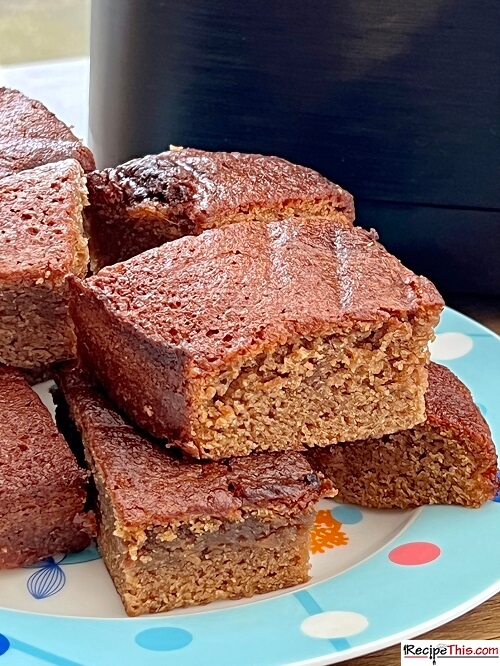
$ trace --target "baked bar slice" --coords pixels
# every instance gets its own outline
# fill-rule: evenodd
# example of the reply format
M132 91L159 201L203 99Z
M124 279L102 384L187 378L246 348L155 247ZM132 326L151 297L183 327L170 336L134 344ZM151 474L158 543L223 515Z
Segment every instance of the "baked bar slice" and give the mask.
M306 216L319 215L332 218L343 224L350 224L354 217L353 200L349 193L312 170L289 162L281 158L250 154L200 151L193 149L178 149L133 160L117 167L94 172L88 176L89 198L91 205L86 212L86 223L90 241L91 262L95 270L127 259L144 251L185 235L196 235L207 229L247 220L274 221L295 215Z
M496 452L487 423L474 403L470 391L449 369L434 363L429 364L429 386L425 396L427 415L426 422L406 431L375 439L334 445L327 449L309 451L308 457L315 468L320 470L340 488L337 500L377 508L408 508L428 504L455 504L477 507L494 497L498 488Z
M343 228L332 220L292 218L282 222L237 224L178 240L111 267L84 281L71 279L71 310L78 331L79 353L114 401L139 425L158 438L168 438L196 457L215 459L248 454L258 450L292 450L381 435L410 427L424 420L424 394L427 384L428 344L444 303L431 282L412 273L375 241L372 235L359 228Z
M77 161L70 159L25 171L0 179L0 363L37 371L53 362L73 357L76 351L75 333L68 313L68 289L66 280L68 273L84 277L87 271L88 259L87 242L83 235L82 210L86 202L86 190L82 168Z
M86 172L95 169L94 159L90 150L72 133L73 132L40 102L29 98L16 90L0 87L0 178L10 174L45 164L72 158L76 159Z
M63 432L71 429L68 412L81 434L86 458L93 475L98 495L99 548L128 615L159 612L181 607L204 604L215 600L246 597L287 587L307 581L309 576L309 538L315 514L314 504L321 496L333 496L331 485L314 472L303 455L295 453L259 454L219 463L200 463L181 458L132 427L85 376L67 364L58 371L57 381L63 395L56 395L58 421Z
M54 554L78 551L88 546L95 531L94 514L85 512L87 473L79 468L63 437L59 433L47 409L19 372L5 367L0 367L0 568L12 568L29 564Z

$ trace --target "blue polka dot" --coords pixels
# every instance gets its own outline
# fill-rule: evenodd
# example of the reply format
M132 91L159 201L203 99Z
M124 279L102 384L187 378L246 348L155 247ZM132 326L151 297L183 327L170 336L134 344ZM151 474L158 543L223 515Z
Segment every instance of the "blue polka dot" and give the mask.
M2 634L0 634L0 656L4 655L9 649L10 647L10 643L6 636Z
M500 503L500 489L499 491L495 497L494 497L493 501L499 503ZM500 470L497 474L497 477L500 483Z
M141 647L153 651L172 651L182 649L191 643L193 639L192 634L185 630L180 628L170 627L160 627L145 630L136 635L136 643Z
M363 517L362 511L355 507L349 506L338 506L331 510L331 513L334 519L341 523L348 525L352 524L356 524L362 521Z

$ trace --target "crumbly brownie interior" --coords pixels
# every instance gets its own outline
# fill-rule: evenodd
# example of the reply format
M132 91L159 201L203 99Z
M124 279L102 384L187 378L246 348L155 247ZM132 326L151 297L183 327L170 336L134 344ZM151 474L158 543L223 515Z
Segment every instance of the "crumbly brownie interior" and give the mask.
M216 463L198 463L162 446L136 429L117 412L101 392L70 363L55 372L60 389L55 395L57 423L65 435L75 436L71 418L80 432L86 459L95 481L98 497L99 547L127 611L131 615L205 603L219 599L247 596L306 582L309 570L309 531L315 515L315 503L321 497L334 495L331 484L315 473L303 455L295 453L257 454Z
M118 522L109 496L98 473L94 473L99 496L100 528L97 543L128 615L160 612L182 607L205 604L216 600L247 597L303 583L309 579L309 556L310 530L314 516L313 509L304 514L301 521L267 520L265 516L242 518L240 523L229 525L218 520L194 521L188 526L171 529L147 529L132 533Z
M364 230L340 228L330 220L287 220L282 222L237 224L176 241L104 270L84 281L70 280L73 293L70 308L78 331L79 354L111 397L132 420L155 437L168 439L196 457L216 458L246 455L255 450L287 450L367 437L409 427L424 420L423 396L426 386L427 347L442 308L442 300L432 284L408 271Z
M299 449L312 446L325 446L343 440L355 440L405 429L425 420L424 394L427 383L427 372L424 366L428 359L427 344L436 320L415 318L404 321L394 318L383 324L360 323L349 333L309 339L303 338L235 364L220 375L213 377L201 394L205 398L196 406L192 420L192 436L201 457L215 458L226 455L246 455L257 447L261 450Z
M0 189L0 207L2 218L0 225L0 242L4 250L0 263L0 363L39 372L50 363L73 357L76 351L76 337L68 312L68 288L65 276L70 273L83 277L87 272L88 254L82 226L82 208L87 204L85 182L78 162L68 160L57 165L46 165L3 180Z
M495 495L498 485L494 455L485 455L485 450L472 441L459 437L450 430L435 428L423 424L408 431L394 434L378 439L335 445L328 449L312 451L308 454L312 464L323 472L339 488L338 501L376 508L410 508L427 504L455 504L474 507L478 507Z
M76 336L69 320L67 311L68 291L66 285L62 284L56 287L51 283L37 285L27 282L12 288L0 289L0 337L3 341L0 345L0 362L25 369L40 371L51 363L73 357L76 349Z
M425 394L426 422L414 428L376 439L338 444L323 450L310 450L308 457L313 465L337 483L341 488L338 497L342 501L378 508L404 508L426 504L458 504L476 507L494 497L499 485L497 456L489 427L474 401L470 390L447 368L431 361L428 366L428 388Z

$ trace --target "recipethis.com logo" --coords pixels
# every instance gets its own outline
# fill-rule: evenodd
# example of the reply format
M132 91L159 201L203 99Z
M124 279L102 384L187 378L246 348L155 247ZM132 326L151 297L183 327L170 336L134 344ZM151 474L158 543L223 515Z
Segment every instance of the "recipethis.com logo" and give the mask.
M433 666L453 666L457 664L464 666L474 666L478 664L496 666L500 666L500 640L467 640L463 641L453 640L428 641L424 640L414 640L401 643L401 664L405 666L417 666L420 662L423 666L424 661L419 662L414 660L425 660Z

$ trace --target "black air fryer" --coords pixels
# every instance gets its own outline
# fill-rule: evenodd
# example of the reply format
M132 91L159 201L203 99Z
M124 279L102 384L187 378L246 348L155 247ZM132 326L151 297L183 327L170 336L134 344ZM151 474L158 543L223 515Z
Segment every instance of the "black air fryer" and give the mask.
M213 150L235 150L279 155L318 170L355 195L358 223L378 229L383 243L412 269L430 276L443 291L500 294L500 39L500 3L496 0L424 0L414 3L383 0L93 0L92 13L90 137L99 167L114 165L136 156L165 150L170 143Z

